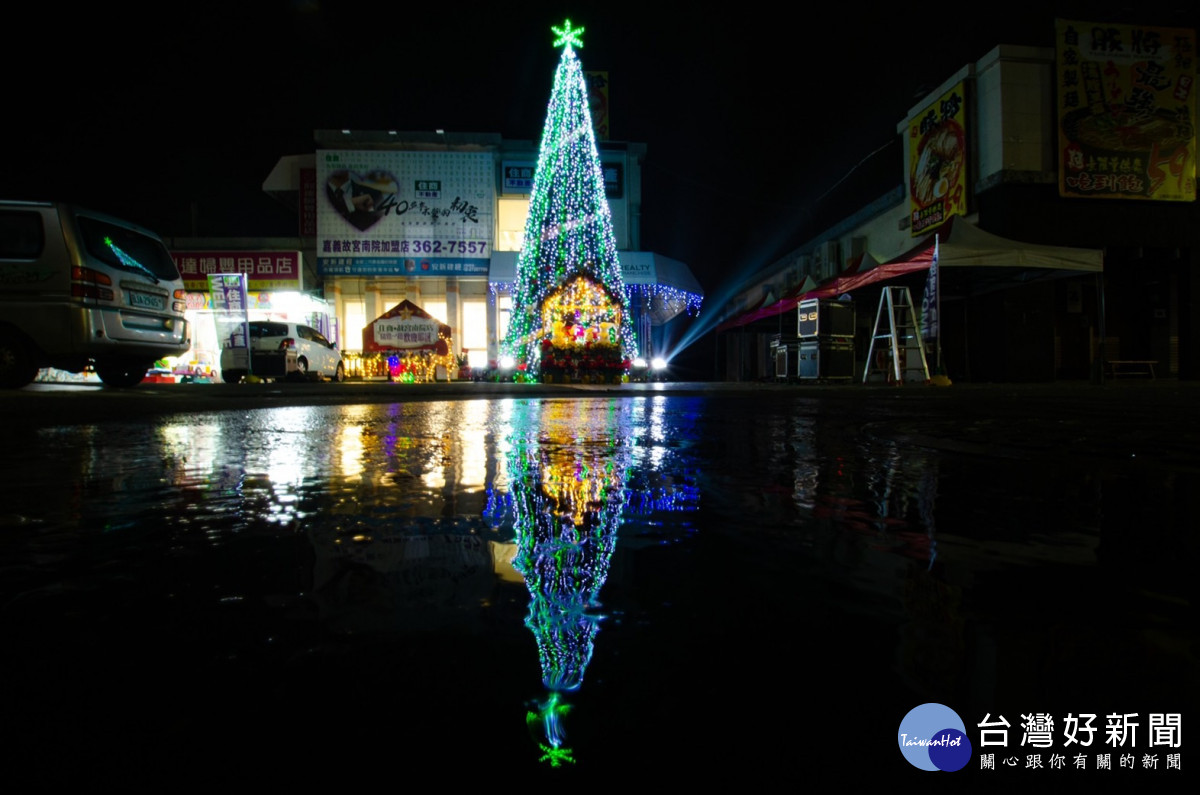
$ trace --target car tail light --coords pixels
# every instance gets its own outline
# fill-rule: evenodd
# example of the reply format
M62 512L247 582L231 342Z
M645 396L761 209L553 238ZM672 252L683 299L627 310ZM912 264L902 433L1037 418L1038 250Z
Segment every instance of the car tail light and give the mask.
M71 295L75 297L82 297L103 300L114 300L113 290L103 287L112 285L112 279L106 274L85 267L75 266L71 272L72 283L71 288Z
M294 338L286 338L281 341L279 348L280 351L287 351L295 349L295 342Z

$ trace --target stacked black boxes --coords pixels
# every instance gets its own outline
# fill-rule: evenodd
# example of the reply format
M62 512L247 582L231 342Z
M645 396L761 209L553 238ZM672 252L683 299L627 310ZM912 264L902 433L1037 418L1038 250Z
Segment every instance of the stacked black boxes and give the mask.
M828 299L810 299L798 303L798 336L800 343L798 366L798 377L803 380L849 380L854 378L854 344L855 318L853 302Z
M790 381L798 378L798 360L801 342L797 337L790 335L785 336L777 334L771 340L770 354L774 362L774 373L777 380L784 381Z

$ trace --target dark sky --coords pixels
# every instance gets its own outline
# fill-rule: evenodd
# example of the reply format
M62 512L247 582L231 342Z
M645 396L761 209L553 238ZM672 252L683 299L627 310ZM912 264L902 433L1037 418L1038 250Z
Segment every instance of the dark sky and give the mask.
M300 0L213 0L189 5L105 4L62 6L47 4L7 31L5 112L0 130L7 146L0 195L21 198L66 199L128 217L170 236L228 236L295 236L296 219L260 190L279 156L313 151L314 129L455 130L538 140L558 56L550 28L568 18L585 29L580 57L585 70L609 71L612 138L646 143L643 247L688 262L710 295L746 269L766 265L815 213L813 204L869 153L896 140L896 125L923 94L998 43L1051 45L1055 10L1049 4L822 6L818 18L789 18L807 7L744 3L659 12L646 2L497 3ZM1195 27L1194 3L1166 0L1158 5L1129 3L1058 3L1058 16Z

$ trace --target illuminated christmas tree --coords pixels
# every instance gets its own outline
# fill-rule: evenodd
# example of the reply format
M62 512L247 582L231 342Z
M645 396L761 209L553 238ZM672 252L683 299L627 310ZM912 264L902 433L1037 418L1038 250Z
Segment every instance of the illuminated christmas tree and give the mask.
M523 366L527 379L567 370L615 376L624 371L637 349L632 329L629 300L623 285L616 242L588 102L588 91L581 64L573 48L580 47L583 28L573 28L568 19L562 28L552 27L563 49L548 106L531 193L530 210L517 263L512 310L502 351Z

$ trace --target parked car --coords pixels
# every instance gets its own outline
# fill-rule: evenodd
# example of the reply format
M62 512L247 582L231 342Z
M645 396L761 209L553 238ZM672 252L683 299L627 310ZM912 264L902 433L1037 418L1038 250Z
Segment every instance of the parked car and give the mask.
M127 220L58 202L0 200L0 388L21 388L33 381L44 367L80 374L90 368L109 387L130 387L140 383L157 360L186 352L191 347L186 312L185 284L160 236Z
M220 367L222 380L227 383L237 383L249 374L271 379L327 379L337 382L344 381L345 369L341 351L319 331L307 325L280 321L250 321L248 325L250 348L253 352L253 357L247 366L247 349L229 347L222 349Z

